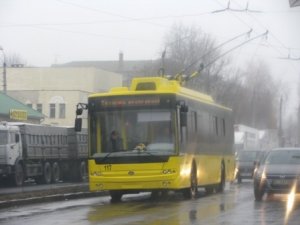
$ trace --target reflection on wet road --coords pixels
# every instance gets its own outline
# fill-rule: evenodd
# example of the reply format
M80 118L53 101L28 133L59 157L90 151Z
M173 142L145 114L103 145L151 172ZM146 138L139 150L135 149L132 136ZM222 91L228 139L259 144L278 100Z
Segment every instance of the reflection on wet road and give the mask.
M265 225L272 224L285 224L285 220L287 203L287 195L279 195L269 196L261 202L255 202L252 187L252 182L248 181L241 184L232 184L227 186L226 191L222 194L205 195L204 192L200 192L199 198L195 200L184 200L180 194L176 193L169 193L169 195L159 200L151 200L149 194L129 195L125 195L121 203L111 204L108 197L94 198L85 199L35 205L24 207L16 207L0 211L0 224L5 224L9 225L16 224L29 225L40 224L49 225L78 224L82 225L91 224L120 225L120 224L137 225L164 225L168 224L172 225L201 224L223 225L232 224L236 225L257 224ZM290 214L286 224L300 224L300 198L298 195L293 208Z

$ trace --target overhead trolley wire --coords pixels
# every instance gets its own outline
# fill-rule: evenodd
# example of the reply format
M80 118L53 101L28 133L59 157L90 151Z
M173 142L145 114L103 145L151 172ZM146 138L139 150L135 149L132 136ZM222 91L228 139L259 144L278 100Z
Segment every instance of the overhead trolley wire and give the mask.
M183 74L184 73L191 67L197 63L206 56L210 54L218 49L231 42L239 38L244 36L248 36L249 37L250 33L251 35L252 29L248 30L250 31L245 32L234 37L218 45L212 49L208 52L200 56L199 59L196 60L190 64L183 70L179 72L179 74Z
M252 14L247 14L251 17L262 27L265 29L269 30L269 32L270 36L274 38L282 47L288 50L289 48L272 32L257 18ZM238 4L235 0L231 0L234 1L237 5L241 5L239 3ZM283 54L279 49L278 53L279 51L282 56Z

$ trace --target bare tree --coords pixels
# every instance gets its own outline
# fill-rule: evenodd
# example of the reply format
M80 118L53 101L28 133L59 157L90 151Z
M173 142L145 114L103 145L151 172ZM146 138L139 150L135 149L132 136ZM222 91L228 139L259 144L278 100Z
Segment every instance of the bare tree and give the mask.
M26 65L26 62L19 54L15 53L9 53L5 55L5 60L7 67L11 67L15 65ZM3 64L3 57L1 60L1 64Z
M236 120L257 128L268 128L272 129L277 128L278 109L279 101L279 93L282 88L279 83L276 83L270 72L268 67L265 63L261 62L256 62L249 64L244 73L245 78L243 85L243 93L240 93L240 102L241 106L238 111Z
M224 60L220 60L208 66L207 65L211 63L213 59L217 57L220 53L218 50L214 50L216 46L214 39L197 27L188 27L181 25L174 25L166 36L165 39L165 44L167 51L167 56L165 62L166 67L165 70L167 74L173 75L182 73L183 74L189 75L199 70L200 67L204 65L205 69L201 70L201 74L193 79L192 82L187 82L187 86L194 89L204 91L210 93L211 90L214 84L214 80L219 79L223 76L222 72L225 65Z

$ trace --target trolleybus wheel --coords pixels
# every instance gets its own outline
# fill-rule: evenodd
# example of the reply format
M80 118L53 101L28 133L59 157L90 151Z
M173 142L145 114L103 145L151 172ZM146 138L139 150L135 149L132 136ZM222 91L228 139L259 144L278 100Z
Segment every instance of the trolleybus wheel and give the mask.
M154 191L151 191L151 197L149 197L153 200L157 200L159 197L160 191L156 190L152 190Z
M123 194L121 191L114 191L116 190L112 191L109 192L111 197L111 202L113 203L120 202Z
M195 199L197 196L198 192L197 175L197 169L195 163L193 163L193 164L190 176L190 187L186 189L183 190L183 194L185 198L190 199Z
M223 192L225 187L225 167L223 162L222 161L221 168L221 176L219 185L217 187L217 192Z
M60 168L58 163L56 162L55 161L52 165L52 179L53 183L57 183L60 179Z

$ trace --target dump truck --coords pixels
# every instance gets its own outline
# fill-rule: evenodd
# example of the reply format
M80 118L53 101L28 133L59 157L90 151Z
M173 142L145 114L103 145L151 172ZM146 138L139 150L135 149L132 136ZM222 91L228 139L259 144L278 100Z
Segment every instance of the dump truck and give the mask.
M87 157L88 153L87 144L87 129L80 132L75 132L73 127L65 127L20 123L16 123L0 122L0 179L4 182L12 182L17 186L23 186L24 180L31 178L38 183L48 184L68 180L86 181L87 177Z

